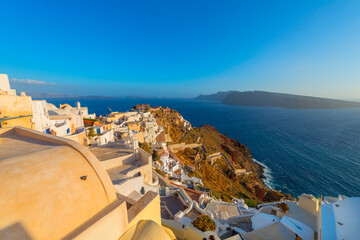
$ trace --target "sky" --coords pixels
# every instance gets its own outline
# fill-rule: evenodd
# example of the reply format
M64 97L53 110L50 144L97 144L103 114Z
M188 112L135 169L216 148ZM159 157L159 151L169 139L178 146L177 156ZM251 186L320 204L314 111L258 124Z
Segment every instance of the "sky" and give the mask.
M80 95L194 97L198 95L230 90L259 90L344 99L360 99L360 1L294 1L241 1L201 1L172 0L136 1L15 1L0 1L0 73L8 74L12 88L26 91L60 93Z

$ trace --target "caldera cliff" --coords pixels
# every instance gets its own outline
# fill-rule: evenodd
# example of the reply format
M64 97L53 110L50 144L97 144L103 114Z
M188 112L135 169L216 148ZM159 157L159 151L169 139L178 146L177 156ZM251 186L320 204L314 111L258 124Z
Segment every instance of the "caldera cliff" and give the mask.
M264 174L263 167L252 160L252 156L249 149L245 145L218 132L216 128L206 125L197 128L193 127L189 127L190 123L183 119L177 111L172 109L159 107L151 110L152 113L157 120L157 123L165 129L159 137L165 139L169 146L180 160L184 163L190 174L201 179L205 187L210 188L214 197L219 198L225 201L230 201L233 197L245 199L249 205L255 205L262 202L277 201L284 197L291 197L290 195L281 193L270 189L263 183ZM179 144L186 145L181 147Z

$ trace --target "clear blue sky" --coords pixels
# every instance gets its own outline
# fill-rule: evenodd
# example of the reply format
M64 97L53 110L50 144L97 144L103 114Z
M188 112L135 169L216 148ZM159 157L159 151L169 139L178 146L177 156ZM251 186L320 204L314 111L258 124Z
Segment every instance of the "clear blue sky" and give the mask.
M210 93L222 90L262 90L337 98L360 99L360 1L239 1L188 1L182 0L130 1L51 1L0 1L0 73L8 73L13 88L42 92L57 92L84 95L104 95L113 96L136 95L182 97L191 97L201 93Z

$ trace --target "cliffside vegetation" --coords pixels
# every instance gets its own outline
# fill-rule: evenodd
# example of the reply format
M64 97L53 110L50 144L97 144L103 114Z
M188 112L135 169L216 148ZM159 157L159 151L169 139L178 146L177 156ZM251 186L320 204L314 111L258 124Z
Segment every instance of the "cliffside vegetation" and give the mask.
M204 125L198 128L193 128L187 131L179 117L180 115L176 110L165 110L160 108L153 111L153 114L166 130L166 134L170 136L171 140L170 144L178 144L179 143L190 144L197 143L202 147L190 148L185 148L175 153L180 159L190 170L190 175L201 178L205 187L211 188L214 197L227 201L231 201L233 197L246 199L247 203L253 206L264 201L277 201L284 197L290 197L290 195L286 195L270 189L265 186L261 179L263 176L263 167L252 161L252 156L248 148L244 145L233 139L228 138L227 136L218 132L216 128L208 125Z

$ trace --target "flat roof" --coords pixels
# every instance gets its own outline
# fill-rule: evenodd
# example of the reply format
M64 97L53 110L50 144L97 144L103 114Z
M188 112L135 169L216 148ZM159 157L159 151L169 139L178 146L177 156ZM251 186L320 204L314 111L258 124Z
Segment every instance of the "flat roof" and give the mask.
M317 217L314 215L308 212L302 208L298 206L299 205L295 202L291 202L285 201L285 202L289 207L290 208L288 212L285 215L289 217L291 217L302 222L307 225L315 231L317 230Z
M124 156L134 153L132 152L134 151L124 144L115 142L104 145L95 147L88 148L100 161L104 161Z
M113 168L107 170L108 175L109 175L111 180L113 184L119 184L125 180L131 178L126 175L129 171L133 169L135 167L132 165L123 165Z
M180 197L175 197L172 195L168 195L170 196L162 196L160 197L160 201L164 203L167 207L171 213L173 215L177 214L180 211L186 210L184 209L187 208L182 202L179 198Z
M343 199L331 204L321 204L322 228L322 235L323 239L328 239L336 236L336 239L353 239L357 238L360 234L359 222L360 216L360 197L352 197Z
M30 154L32 153L45 151L51 148L62 146L64 145L59 144L48 141L39 140L34 138L28 137L24 135L19 134L13 129L3 129L3 131L0 131L0 149L1 147L0 156L0 160Z

